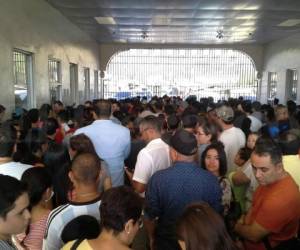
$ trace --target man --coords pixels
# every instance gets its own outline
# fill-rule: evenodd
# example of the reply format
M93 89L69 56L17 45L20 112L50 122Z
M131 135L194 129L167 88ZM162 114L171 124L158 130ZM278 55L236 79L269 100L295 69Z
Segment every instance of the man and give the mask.
M141 120L139 127L141 135L141 139L147 143L147 146L140 151L137 157L137 160L133 176L130 171L126 170L128 177L131 181L131 183L135 190L139 193L144 193L147 184L150 178L153 174L159 170L165 169L171 165L169 154L169 147L161 138L161 123L158 117L151 116L147 116Z
M95 103L94 110L94 115L96 120L90 125L77 130L75 133L75 135L82 133L89 137L92 142L99 157L107 163L111 178L112 178L112 186L119 186L124 184L124 161L129 154L130 150L130 133L129 129L115 123L110 120L111 110L111 103L107 100L100 100Z
M274 247L281 243L294 237L297 233L300 216L300 195L298 187L290 175L283 169L282 156L279 146L269 139L259 139L251 156L252 167L259 186L254 194L252 205L245 218L241 218L235 227L235 231L245 239L245 246L247 250L254 250L266 249L263 242L267 239L271 246Z
M180 249L176 239L174 227L177 218L189 203L202 201L206 202L217 211L221 213L221 191L218 179L209 172L199 167L195 161L195 156L197 153L197 142L194 135L182 129L174 134L168 141L170 148L170 155L173 165L166 169L156 172L151 178L147 186L145 201L145 225L148 232L152 249L173 250Z
M21 179L23 172L33 166L24 164L18 162L14 162L12 158L16 145L17 132L13 126L9 123L4 123L0 128L0 174L8 175L14 177L19 180Z
M250 119L251 121L251 123L250 128L251 132L257 132L261 129L262 125L262 122L257 118L253 115L252 116L253 111L252 110L252 106L251 101L243 101L239 106L241 111L246 115L246 117Z
M300 141L299 139L294 133L290 132L285 132L284 134L280 136L279 145L283 154L283 164L285 171L287 171L292 177L300 189L300 168L299 170L300 162Z
M229 173L235 170L236 166L234 162L235 157L239 149L245 146L245 144L246 140L245 135L241 129L234 127L233 123L234 119L234 113L233 109L229 106L225 105L223 105L216 109L216 111L217 119L216 117L217 122L223 130L223 131L220 136L220 140L224 145L224 147L227 159L227 164L228 170L227 172Z
M101 164L99 158L95 155L88 153L83 153L75 157L72 163L71 171L69 172L69 176L74 188L72 199L69 203L58 207L51 212L48 218L47 227L44 238L43 249L48 250L55 250L59 249L63 246L63 242L61 238L64 227L72 220L81 215L91 215L99 221L100 219L99 208L101 200L100 199L100 194L98 191L98 187L100 175Z
M0 250L17 250L17 248L12 242L11 238L13 235L21 233L25 231L29 223L30 217L30 213L28 209L29 205L29 199L27 191L25 184L10 176L0 174L0 179Z

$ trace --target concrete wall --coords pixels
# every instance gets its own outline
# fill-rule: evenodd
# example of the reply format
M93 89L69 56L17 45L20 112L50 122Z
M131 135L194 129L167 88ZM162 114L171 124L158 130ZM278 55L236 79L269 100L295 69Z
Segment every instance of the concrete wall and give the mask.
M277 92L277 96L282 104L287 101L286 86L286 77L287 69L296 69L298 72L298 77L299 79L300 73L300 34L296 34L292 36L269 44L265 46L265 51L262 82L261 101L263 102L267 102L268 72L277 72L278 76ZM297 103L300 104L300 81L298 80Z
M90 82L94 83L94 70L99 69L99 45L86 34L68 20L52 7L45 1L37 0L0 0L0 85L0 89L6 91L0 91L0 103L6 106L9 112L14 109L13 60L13 49L16 48L33 53L33 70L34 98L33 103L38 107L45 102L49 102L48 58L51 57L61 60L62 68L61 74L63 89L69 90L70 86L69 63L73 63L78 64L78 75L79 89L83 91L83 67L90 67ZM71 102L70 98L66 98L65 102Z

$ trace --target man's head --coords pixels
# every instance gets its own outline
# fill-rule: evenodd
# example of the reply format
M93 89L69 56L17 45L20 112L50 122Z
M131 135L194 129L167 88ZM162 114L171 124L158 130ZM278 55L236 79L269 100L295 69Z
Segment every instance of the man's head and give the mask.
M120 102L119 102L115 100L113 102L112 100L111 107L111 113L114 113L116 111L120 111L121 107Z
M98 186L99 177L101 168L101 163L99 158L96 154L88 153L81 153L81 154L76 155L72 162L71 171L69 172L69 176L71 180L75 187L75 189L77 185L89 186L93 185Z
M30 217L30 212L28 211L29 203L29 199L27 191L25 184L12 177L5 175L0 175L0 236L6 239L9 239L11 235L20 233L24 231L28 225Z
M151 116L147 116L141 120L139 124L139 128L142 140L149 142L154 139L159 138L161 134L161 126L162 128L161 120L157 117L150 115Z
M17 132L13 126L12 124L6 123L7 124L2 124L2 126L0 128L0 157L11 157L14 151L14 149L17 137Z
M58 100L54 102L53 105L53 110L55 113L56 114L57 114L64 109L63 103L60 101Z
M94 105L94 110L97 117L98 119L103 118L108 119L110 117L111 113L111 103L107 100L98 100Z
M54 136L56 132L56 131L59 127L59 125L56 119L54 118L48 118L44 123L43 128L44 130L48 137L49 136Z
M270 139L260 138L256 143L254 150L251 155L251 162L254 174L257 180L260 185L268 185L273 183L279 180L283 176L284 172L282 161L282 154L279 146Z
M196 137L191 133L183 129L182 129L175 131L177 132L173 135L167 134L166 133L163 139L170 147L170 157L172 161L172 162L181 161L191 162L195 160L195 155L198 151L197 142Z
M234 119L234 113L233 108L227 105L223 105L219 107L216 110L217 121L222 127L227 124L228 125L232 124Z

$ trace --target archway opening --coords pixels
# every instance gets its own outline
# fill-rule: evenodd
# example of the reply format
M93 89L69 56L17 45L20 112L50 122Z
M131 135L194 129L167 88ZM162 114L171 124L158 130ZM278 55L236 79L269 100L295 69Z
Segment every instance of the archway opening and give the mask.
M256 68L251 58L244 53L236 50L226 49L131 49L127 51L121 52L112 57L107 67L106 75L104 83L104 98L111 98L122 99L137 96L147 96L147 97L168 95L173 96L180 96L183 98L193 95L198 98L211 96L216 100L242 96L246 99L254 100L257 96L258 84L256 77Z

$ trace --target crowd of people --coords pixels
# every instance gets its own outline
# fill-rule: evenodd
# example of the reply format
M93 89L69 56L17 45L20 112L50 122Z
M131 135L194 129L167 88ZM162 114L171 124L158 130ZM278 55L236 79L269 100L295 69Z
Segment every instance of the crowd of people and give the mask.
M198 101L193 97L183 100L179 97L163 96L147 100L139 97L118 101L113 99L88 101L76 107L67 106L56 100L52 105L44 104L38 109L23 110L8 117L5 107L0 104L0 249L39 250L76 249L80 250L93 249L128 249L135 248L135 241L139 237L143 244L136 249L165 250L185 249L190 250L228 250L299 249L300 191L300 110L292 100L283 105L277 101L272 104L262 104L240 98L214 103L212 98L203 98Z

